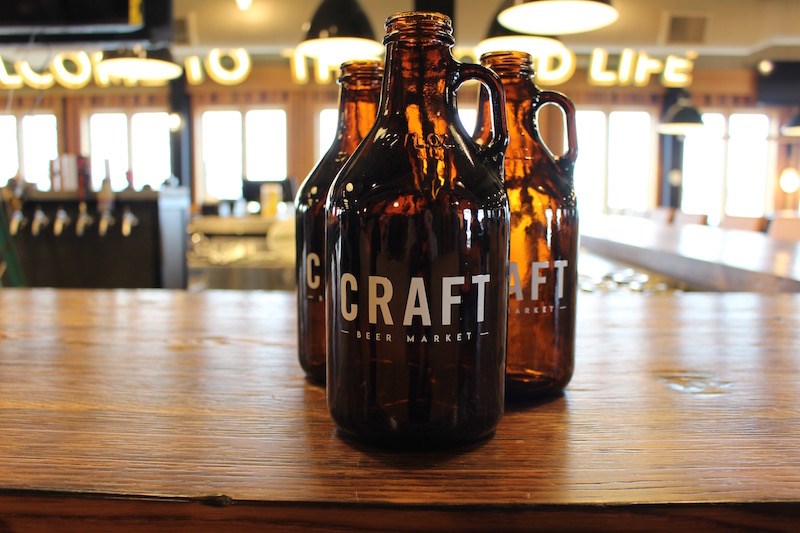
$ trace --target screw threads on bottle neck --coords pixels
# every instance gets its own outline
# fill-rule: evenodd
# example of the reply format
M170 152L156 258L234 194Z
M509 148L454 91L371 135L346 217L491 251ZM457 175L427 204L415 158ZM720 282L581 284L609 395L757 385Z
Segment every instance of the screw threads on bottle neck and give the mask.
M511 51L497 51L483 54L480 59L481 65L491 69L500 77L504 79L516 77L523 78L529 78L535 76L535 71L533 65L531 56L525 52Z
M356 89L365 88L370 88L373 86L380 86L383 74L383 62L378 60L354 60L346 62L341 65L341 74L337 81L340 85Z
M388 18L385 25L386 29L386 35L384 39L384 45L400 41L411 44L419 44L428 45L435 44L452 46L454 42L452 22L449 17L441 13L418 11L412 11L398 13Z

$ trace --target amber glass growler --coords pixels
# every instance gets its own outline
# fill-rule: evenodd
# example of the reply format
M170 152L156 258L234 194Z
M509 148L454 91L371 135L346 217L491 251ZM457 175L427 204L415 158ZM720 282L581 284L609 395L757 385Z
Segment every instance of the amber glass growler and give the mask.
M573 184L573 171L577 153L574 105L561 93L539 90L534 83L534 70L529 55L521 52L492 52L481 56L481 64L493 70L501 78L505 92L509 137L505 160L505 184L511 211L509 283L509 314L506 393L509 399L528 399L561 391L571 379L574 366L578 236L578 214ZM563 156L555 157L542 140L537 123L537 111L548 102L559 106L565 114L568 146ZM482 94L476 136L479 140L489 138L489 99Z
M502 160L507 141L501 84L494 74L478 65L461 64L452 57L453 36L450 18L438 13L405 12L387 19L386 62L380 107L374 127L337 176L327 202L328 335L327 394L331 415L343 433L390 446L447 446L491 435L503 412L507 306L508 204L502 181ZM477 79L489 88L493 131L485 146L479 146L459 123L455 101L457 87L466 79Z
M326 324L324 294L325 288L324 242L325 220L325 202L329 188L338 172L372 126L374 122L379 101L383 68L382 62L371 60L345 62L341 67L339 115L337 132L333 143L301 185L296 196L296 262L298 305L298 348L299 362L309 378L320 383L325 382L325 330Z

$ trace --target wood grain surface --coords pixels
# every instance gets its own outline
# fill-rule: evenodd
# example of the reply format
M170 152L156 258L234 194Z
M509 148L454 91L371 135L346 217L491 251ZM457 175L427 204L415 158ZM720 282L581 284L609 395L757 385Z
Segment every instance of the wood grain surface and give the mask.
M327 411L323 389L306 382L296 360L294 293L253 292L95 291L3 288L0 292L0 531L18 531L44 524L60 530L82 530L102 523L105 530L193 528L198 522L220 529L315 528L420 530L541 529L672 529L676 527L791 530L800 520L800 299L793 295L679 293L670 295L582 294L579 300L576 373L564 396L531 405L510 405L492 440L450 451L404 453L378 449L339 438Z

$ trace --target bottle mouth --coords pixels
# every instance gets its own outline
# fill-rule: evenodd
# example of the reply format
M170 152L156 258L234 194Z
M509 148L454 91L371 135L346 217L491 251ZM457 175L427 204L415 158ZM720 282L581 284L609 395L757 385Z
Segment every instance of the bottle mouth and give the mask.
M383 62L378 60L352 60L341 63L341 74L337 81L340 83L351 81L364 81L369 82L371 81L380 82L384 71Z
M529 77L535 74L531 55L525 52L517 51L494 51L482 54L480 58L480 64L485 67L489 68L500 76L507 75L519 75Z
M454 44L452 21L448 16L438 12L418 11L407 11L394 14L387 18L385 25L386 35L383 42L387 44L401 39L413 42L420 42L424 44L433 39L450 45Z

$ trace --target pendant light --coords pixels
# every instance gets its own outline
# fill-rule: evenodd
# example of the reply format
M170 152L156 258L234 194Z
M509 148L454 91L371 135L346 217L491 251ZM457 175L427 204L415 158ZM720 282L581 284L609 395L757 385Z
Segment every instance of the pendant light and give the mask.
M585 32L595 30L610 25L618 19L619 13L612 5L610 0L514 0L512 5L502 11L497 17L499 22L505 27L514 31L522 33L546 35L561 35Z
M485 39L478 43L475 49L475 54L479 59L484 53L499 51L518 51L528 53L536 60L540 60L558 54L564 49L564 45L556 38L551 36L523 34L507 29L499 22L498 17L500 13L514 4L513 0L506 0L502 4L493 18Z
M800 137L800 111L798 111L790 118L788 122L781 127L781 135L789 137Z
M359 59L372 59L380 57L384 49L383 45L375 39L375 35L366 14L356 0L323 0L312 17L305 40L298 45L296 52L304 56L313 58L327 64L337 66L345 61Z
M678 135L683 136L704 126L700 112L691 104L691 100L686 96L680 96L674 105L668 108L658 128L658 133L666 135Z
M172 79L178 78L183 72L182 67L171 60L171 55L167 49L144 50L141 46L134 49L125 49L116 51L104 52L102 59L96 66L98 74L105 77L124 80L131 83L154 84L165 83Z

